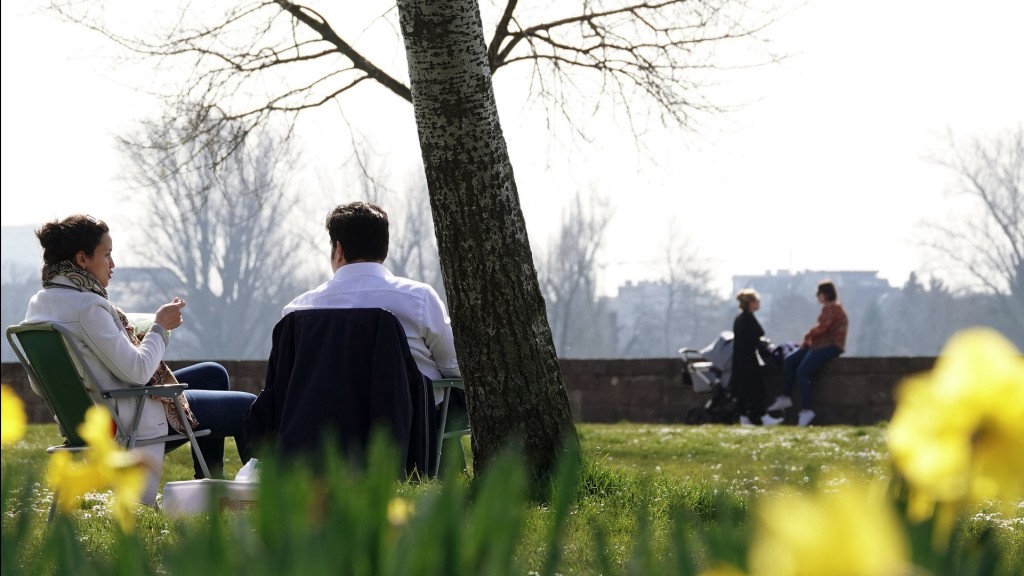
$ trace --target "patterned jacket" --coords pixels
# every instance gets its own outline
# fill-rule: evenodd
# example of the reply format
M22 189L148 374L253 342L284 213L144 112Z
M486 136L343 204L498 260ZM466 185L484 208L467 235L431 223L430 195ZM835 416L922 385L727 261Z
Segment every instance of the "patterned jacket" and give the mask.
M837 300L832 302L826 302L818 318L818 324L809 330L804 336L803 345L815 349L822 348L832 345L837 346L840 350L845 351L845 344L848 328L848 317L840 302Z

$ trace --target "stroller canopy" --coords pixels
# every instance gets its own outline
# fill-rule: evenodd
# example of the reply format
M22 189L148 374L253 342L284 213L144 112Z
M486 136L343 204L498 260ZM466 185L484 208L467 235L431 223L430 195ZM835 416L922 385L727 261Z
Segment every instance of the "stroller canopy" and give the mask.
M722 372L721 385L728 389L731 376L734 333L728 330L720 333L718 337L708 345L699 351L716 368Z

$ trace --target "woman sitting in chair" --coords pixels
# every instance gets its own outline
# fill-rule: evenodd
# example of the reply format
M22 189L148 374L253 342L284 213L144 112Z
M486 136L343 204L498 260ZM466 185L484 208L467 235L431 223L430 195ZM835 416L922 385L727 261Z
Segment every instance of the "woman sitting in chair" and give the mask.
M209 361L171 372L162 360L168 343L168 331L182 325L185 302L177 297L157 310L152 328L143 335L138 335L123 312L109 301L106 290L115 266L111 255L112 243L108 225L92 216L74 215L59 221L49 222L35 232L43 249L42 289L30 300L25 322L58 322L75 337L85 360L103 390L180 382L189 384L181 399L185 413L194 429L210 429L211 435L198 438L198 444L213 477L223 477L224 438L234 436L242 463L248 461L248 452L243 435L243 418L255 398L253 394L229 390L228 374L221 365ZM185 433L174 402L149 397L144 401L138 428L138 439L149 439L167 435L170 428ZM154 504L162 467L164 443L138 448L149 452L155 470L142 497L143 503ZM114 404L122 422L132 422L135 416L136 398L120 398ZM199 462L193 452L196 478L204 477ZM165 444L169 451L187 441L181 440Z

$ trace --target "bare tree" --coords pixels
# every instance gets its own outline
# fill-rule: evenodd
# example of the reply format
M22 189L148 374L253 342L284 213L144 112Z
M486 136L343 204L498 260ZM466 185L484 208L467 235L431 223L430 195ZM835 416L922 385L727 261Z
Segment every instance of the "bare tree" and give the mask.
M661 348L667 354L674 354L678 347L706 343L722 330L720 299L715 296L712 288L713 272L708 262L700 256L700 251L689 236L681 232L674 217L668 222L666 239L664 245L664 265L667 294L663 318Z
M350 166L355 172L355 178L362 199L382 206L389 215L389 246L388 255L385 263L391 272L399 276L404 276L429 284L446 300L430 206L429 193L422 171L417 171L409 183L399 189L385 182L390 170L377 164L377 158L365 147L353 141L353 151Z
M399 204L389 212L394 215L391 219L393 223L387 262L390 269L397 275L413 278L431 285L444 300L446 296L443 283L432 216L430 211L429 196L426 183L421 180L407 187L403 192L397 195L401 199Z
M538 271L541 288L546 300L548 318L559 354L563 356L581 357L603 352L601 337L604 331L596 292L598 263L597 259L611 215L607 202L592 195L588 206L578 191L568 209L564 212L561 224L547 251L542 256Z
M144 240L136 249L150 260L167 267L180 278L188 305L188 331L194 335L194 353L233 359L265 358L270 349L270 334L284 304L310 284L300 275L299 238L290 236L285 224L291 208L283 186L290 164L287 142L268 133L252 134L239 141L228 124L217 122L217 131L207 129L209 110L198 108L175 111L157 120L143 122L138 132L119 140L127 159L126 174L147 214ZM200 140L187 137L182 133L200 131L206 135Z
M969 200L967 209L943 221L925 224L929 238L924 245L965 273L978 287L1000 297L1006 314L1012 318L1020 333L1024 335L1024 126L1018 126L990 140L976 139L966 144L960 144L950 135L948 152L935 160L954 173L956 179L952 192L955 196Z
M698 89L712 63L707 48L756 34L771 18L750 25L745 0L666 0L658 2L582 1L565 14L545 3L533 13L512 0L498 7L487 28L495 31L487 42L479 4L473 0L398 0L397 16L408 67L409 86L401 82L398 63L390 73L331 23L345 22L343 9L325 4L320 11L284 0L255 2L231 8L218 20L192 24L189 11L156 43L151 32L129 36L70 8L61 13L89 25L139 53L187 62L195 72L190 81L170 95L174 100L216 103L222 119L236 127L238 140L274 113L292 114L329 102L368 79L413 104L440 254L467 391L476 462L484 467L511 440L520 438L536 478L550 477L566 438L575 443L575 431L536 274L511 165L498 118L491 77L498 70L521 61L533 66L535 85L568 118L591 116L595 109L583 110L570 95L598 88L595 105L606 101L634 120L650 103L663 121L688 125L695 111L717 109ZM394 25L394 13L389 9L382 19ZM218 134L216 125L203 129Z
M865 340L870 337L870 342L860 343L855 350L847 350L855 355L872 356L937 356L953 333L973 326L988 325L1004 332L1006 327L1006 317L995 295L976 293L957 294L949 290L942 281L933 277L923 284L915 273L911 273L903 286L869 309L860 322L868 329L859 333ZM1012 338L1012 332L1005 333Z
M619 331L622 336L618 354L628 357L662 357L675 355L680 347L702 347L731 325L732 320L722 302L712 289L713 269L706 259L701 256L699 248L681 229L672 217L667 226L660 257L651 263L660 275L656 280L643 281L620 288L617 306Z

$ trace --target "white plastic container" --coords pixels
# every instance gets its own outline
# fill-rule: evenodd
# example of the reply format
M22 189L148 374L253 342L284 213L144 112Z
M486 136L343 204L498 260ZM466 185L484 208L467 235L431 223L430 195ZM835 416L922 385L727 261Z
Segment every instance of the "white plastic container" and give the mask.
M170 516L180 516L208 512L211 498L215 498L220 509L249 509L255 504L258 491L258 483L215 479L169 482L164 485L162 509Z
M250 458L250 460L239 470L234 479L235 481L246 482L254 482L258 481L259 475L259 461L255 458Z

